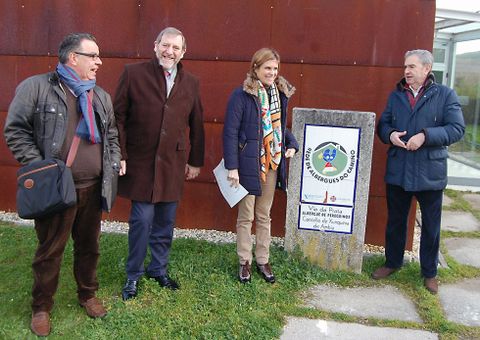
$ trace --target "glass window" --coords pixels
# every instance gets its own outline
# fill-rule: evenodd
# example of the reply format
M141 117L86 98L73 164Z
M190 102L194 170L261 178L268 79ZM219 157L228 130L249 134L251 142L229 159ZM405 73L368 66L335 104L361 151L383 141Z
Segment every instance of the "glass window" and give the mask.
M434 48L433 50L434 62L437 63L445 63L445 55L446 57L445 49L443 48Z
M475 40L457 43L456 50L454 84L454 88L458 94L464 116L466 127L465 136L461 141L449 147L449 153L460 161L476 168L480 170L480 129L479 125L480 121L480 40Z
M441 83L443 82L443 78L444 72L442 71L436 71L434 70L432 71L435 77L435 79L437 83Z

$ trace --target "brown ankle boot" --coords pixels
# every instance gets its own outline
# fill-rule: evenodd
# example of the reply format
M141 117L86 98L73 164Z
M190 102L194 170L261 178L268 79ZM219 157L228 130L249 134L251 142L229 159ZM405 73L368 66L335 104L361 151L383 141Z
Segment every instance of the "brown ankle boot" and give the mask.
M258 271L262 276L266 282L270 283L274 283L275 281L275 277L272 271L271 267L269 263L265 263L267 264L262 264L264 265L257 264L257 269Z
M244 283L252 281L251 280L251 267L249 263L247 262L244 264L240 264L239 269L239 278L240 282Z

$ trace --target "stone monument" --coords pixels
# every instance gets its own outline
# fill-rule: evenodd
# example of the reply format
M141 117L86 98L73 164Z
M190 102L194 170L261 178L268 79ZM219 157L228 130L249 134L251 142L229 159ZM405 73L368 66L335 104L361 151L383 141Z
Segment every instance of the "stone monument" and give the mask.
M372 151L374 136L375 114L371 112L343 111L304 108L294 108L292 131L299 143L300 150L290 161L286 224L285 247L287 251L300 250L309 261L329 270L341 270L360 273L362 265L371 168Z

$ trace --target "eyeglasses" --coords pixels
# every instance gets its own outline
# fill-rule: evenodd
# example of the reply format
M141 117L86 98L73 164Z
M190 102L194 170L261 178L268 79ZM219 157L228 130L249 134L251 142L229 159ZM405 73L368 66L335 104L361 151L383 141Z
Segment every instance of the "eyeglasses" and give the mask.
M80 55L89 57L93 60L100 59L100 55L96 53L92 53L78 52L74 51L73 53Z

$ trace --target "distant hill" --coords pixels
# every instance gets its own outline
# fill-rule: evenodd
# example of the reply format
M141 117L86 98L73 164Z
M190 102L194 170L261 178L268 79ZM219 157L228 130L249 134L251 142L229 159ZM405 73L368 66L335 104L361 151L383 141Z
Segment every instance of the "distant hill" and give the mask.
M473 73L474 73L478 82L480 79L480 51L476 52L471 52L457 55L456 60L456 72L457 76L463 75L467 75Z
M475 109L476 103L479 98L477 98L479 91L478 87L480 83L480 51L478 52L473 52L457 55L456 60L455 89L459 97L466 124L472 124L475 120Z

